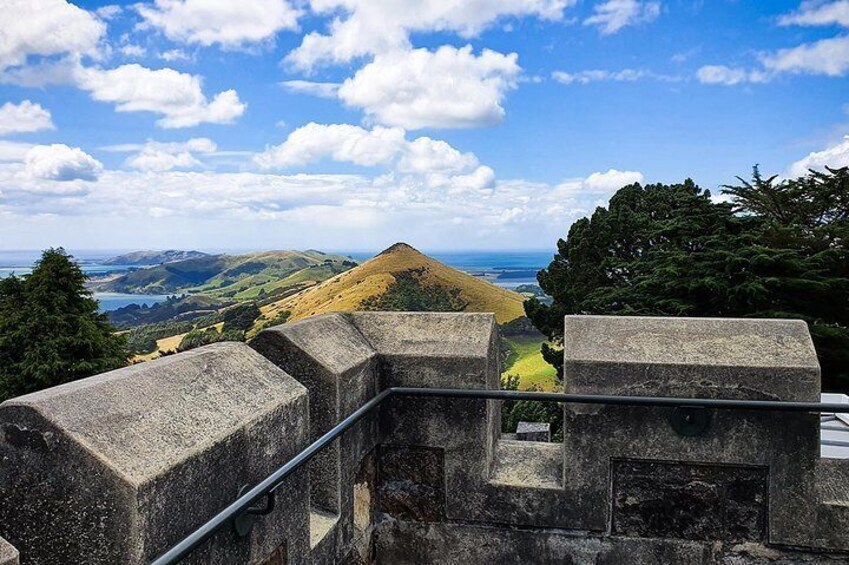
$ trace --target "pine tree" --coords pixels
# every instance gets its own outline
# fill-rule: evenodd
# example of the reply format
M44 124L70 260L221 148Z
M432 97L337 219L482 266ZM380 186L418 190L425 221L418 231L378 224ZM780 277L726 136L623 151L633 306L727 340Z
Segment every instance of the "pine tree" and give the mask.
M22 278L13 276L0 280L0 400L72 381L126 365L127 355L125 337L116 334L105 315L98 313L98 305L84 285L86 277L77 264L60 248L45 251L31 274Z
M562 321L565 314L586 314L798 318L808 322L822 368L824 390L849 391L849 170L845 168L816 172L791 181L762 177L756 167L752 179L724 189L731 202L717 202L690 180L678 185L628 185L611 197L608 208L598 208L591 217L573 223L566 240L560 240L554 261L537 275L541 288L555 300L549 307L534 299L526 302L526 314L556 344L562 344ZM551 363L562 370L562 352L545 344L542 355Z

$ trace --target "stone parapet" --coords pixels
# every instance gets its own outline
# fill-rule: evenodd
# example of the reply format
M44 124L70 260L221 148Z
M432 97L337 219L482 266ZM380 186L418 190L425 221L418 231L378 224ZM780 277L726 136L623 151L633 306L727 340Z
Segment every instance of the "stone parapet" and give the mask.
M310 409L310 441L314 441L377 394L379 379L378 355L372 346L345 315L329 314L280 326L261 332L251 344L254 348L299 381L308 390ZM366 521L354 519L356 506L371 505L369 494L373 477L365 469L370 463L365 460L373 451L379 440L377 416L369 415L310 462L310 534L312 559L316 562L332 563L353 553L362 558L368 555L371 523L370 514Z
M260 518L247 538L223 530L190 558L197 563L343 563L347 564L462 563L691 564L849 563L849 462L819 458L817 415L714 410L697 414L695 423L677 418L675 409L571 404L564 405L563 444L501 439L499 401L391 396L286 482L274 512ZM500 388L498 329L492 314L364 313L322 315L262 331L249 347L239 344L209 346L9 401L0 406L0 532L22 551L22 563L141 563L171 545L232 501L240 485L252 485L388 387ZM800 401L819 400L819 367L804 323L791 321L572 317L565 319L565 391L572 393Z
M307 446L307 389L246 345L227 342L133 366L13 399L0 405L0 532L21 551L24 564L147 563L235 499L243 485L254 485ZM286 545L296 564L308 553L306 473L298 473L278 493L287 506L275 519L261 521L250 538L235 539L230 531L222 532L192 556L191 563L260 563L279 546Z
M565 406L564 431L564 481L574 492L583 526L602 532L613 521L613 534L625 509L615 501L627 498L629 517L642 512L643 522L655 521L660 513L683 512L692 521L678 526L697 539L736 538L729 541L759 541L768 537L771 542L792 545L813 545L815 540L816 491L815 475L819 452L819 420L816 414L768 412L702 411L694 416L706 418L706 428L688 436L675 429L671 409L604 406ZM564 328L564 379L567 392L577 393L788 401L819 401L819 369L813 345L803 321L736 319L567 316ZM744 494L748 511L761 517L769 523L734 530L733 524L721 524L723 516L729 523L741 519L736 513L722 513L710 498L718 495L737 507L745 502L729 499ZM641 484L646 504L626 489L636 478L633 473L657 477L653 486ZM690 487L721 465L725 467L721 479L702 481L704 493L690 488L686 495L672 485L677 482ZM641 533L662 535L661 526Z

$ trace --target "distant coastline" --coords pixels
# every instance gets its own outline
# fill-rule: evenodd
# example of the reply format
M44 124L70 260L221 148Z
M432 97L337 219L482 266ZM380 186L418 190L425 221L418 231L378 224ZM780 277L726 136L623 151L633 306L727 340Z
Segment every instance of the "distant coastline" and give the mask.
M525 284L536 284L535 272L547 266L553 255L552 251L529 250L505 250L501 251L436 251L428 254L434 259L497 285L511 290ZM97 250L68 250L87 275L100 276L141 268L137 265L107 265L103 263L114 257L136 251L131 249ZM24 275L29 273L33 264L40 256L40 250L0 250L0 279L11 274ZM107 293L95 293L95 297L100 301L102 311L108 311L132 304L151 305L165 300L168 295ZM333 250L336 254L348 256L360 263L376 255L380 251L343 251ZM237 253L245 251L201 250L210 253Z

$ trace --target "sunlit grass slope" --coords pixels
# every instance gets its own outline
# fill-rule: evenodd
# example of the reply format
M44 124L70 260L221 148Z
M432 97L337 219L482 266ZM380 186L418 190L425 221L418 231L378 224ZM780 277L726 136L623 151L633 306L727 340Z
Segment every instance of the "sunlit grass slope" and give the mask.
M544 360L540 352L541 344L546 340L536 337L510 337L504 339L510 349L511 353L503 370L502 379L509 375L519 375L519 390L526 390L534 386L546 391L554 391L556 384L556 369Z
M264 317L271 318L279 311L290 310L292 321L310 316L331 312L357 311L365 299L382 294L394 280L394 274L417 269L425 269L419 279L421 283L459 289L459 297L467 303L466 312L494 312L498 322L503 324L523 315L523 298L520 294L496 286L486 281L450 267L423 254L406 244L400 243L394 245L375 257L348 271L338 275L302 292L262 307Z

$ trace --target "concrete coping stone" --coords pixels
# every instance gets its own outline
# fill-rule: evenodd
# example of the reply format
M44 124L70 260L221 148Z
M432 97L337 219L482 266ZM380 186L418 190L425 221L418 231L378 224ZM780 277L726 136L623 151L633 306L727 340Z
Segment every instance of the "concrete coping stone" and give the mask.
M189 459L267 412L307 394L303 386L262 356L243 343L225 342L135 365L16 398L3 403L0 412L11 410L32 410L90 452L127 483L139 486L174 468L179 463Z
M19 553L16 548L3 538L0 536L0 565L19 565Z
M565 357L569 361L701 365L819 369L816 353L805 322L800 320L709 318L687 318L608 316L565 316Z

